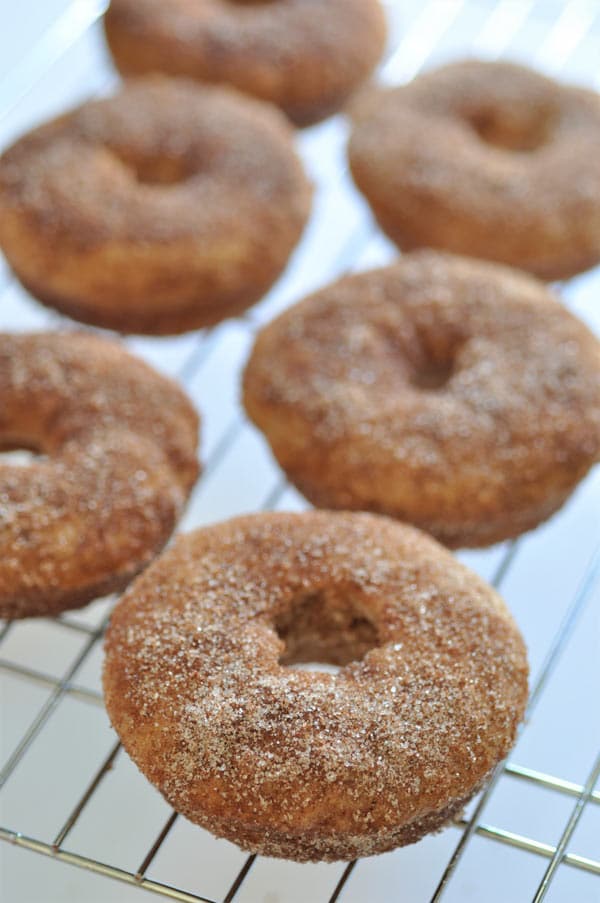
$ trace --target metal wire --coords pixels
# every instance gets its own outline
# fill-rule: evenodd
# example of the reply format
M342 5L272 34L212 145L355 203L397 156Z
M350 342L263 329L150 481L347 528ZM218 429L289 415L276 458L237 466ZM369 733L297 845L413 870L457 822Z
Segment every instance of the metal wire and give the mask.
M4 119L40 81L55 62L61 58L85 33L100 17L108 4L108 0L78 0L65 9L63 13L46 31L42 37L19 62L3 80L0 92L0 119Z
M125 883L183 903L219 903L213 899L181 890L160 882L145 878L140 878L135 874L111 865L106 864L85 856L59 849L50 844L27 836L23 834L0 827L0 840L11 843L16 846L53 858L57 860Z
M577 797L581 795L584 789L583 786L573 782L563 780L532 769L516 765L509 762L505 766L505 773L510 776L518 778L549 789L556 790L568 795ZM590 796L590 802L600 804L600 790L598 791L593 791Z
M584 808L591 798L592 791L600 775L600 753L580 795L555 849L550 863L532 902L539 903L547 896L551 882L559 866L566 856L566 847L583 813Z
M509 762L499 766L470 819L456 823L463 832L430 903L440 900L472 836L476 834L550 860L533 902L543 901L561 864L600 876L600 862L566 850L586 805L600 803L600 791L593 790L600 774L599 757L584 785ZM1 840L184 903L217 903L207 897L146 878L146 874L179 817L173 811L134 873L64 849L65 842L119 755L121 746L115 743L51 843L0 827ZM481 822L482 812L502 774L576 799L573 809L556 846ZM42 80L47 70L86 32L104 11L105 0L82 0L72 3L0 87L0 119ZM103 635L105 621L95 630L64 615L56 623L85 637L83 648L61 679L7 659L0 659L0 669L19 678L48 687L51 693L19 742L0 774L0 787L7 781L64 696L81 699L93 705L103 704L101 694L76 684L77 673ZM423 8L383 68L397 79L408 79L417 72L461 14L468 0L430 0ZM556 72L570 57L597 18L594 5L573 0L565 5L536 57ZM490 8L473 48L487 58L500 55L536 9L535 0L501 0ZM582 583L551 645L533 690L528 709L529 716L538 703L600 576L600 556L598 552L590 563ZM204 331L183 358L178 377L188 385L219 342L218 328ZM372 223L363 223L345 239L331 265L332 273L347 268L374 233ZM211 475L242 434L243 420L237 415L225 426L205 466L205 479ZM221 903L233 903L254 864L255 856L249 856L235 878ZM499 587L519 552L518 542L509 544L492 581ZM282 478L266 491L263 508L275 507L287 487ZM328 902L336 903L355 870L355 863L347 864ZM259 324L252 312L243 319L244 326L252 334ZM0 629L0 644L11 632L10 622Z
M103 627L90 637L77 657L64 676L55 687L50 696L23 736L21 740L3 768L0 772L0 790L13 772L34 740L46 723L63 696L67 691L73 677L87 658L92 649L103 633L105 624Z
M597 550L584 578L583 582L558 630L530 696L525 717L525 722L530 718L541 697L542 692L555 668L573 630L591 596L591 591L597 582L600 569L600 550ZM495 770L470 819L466 824L461 838L450 859L430 902L437 903L441 898L471 838L477 831L482 813L496 785L504 770L504 763L500 763ZM494 836L499 837L504 834L506 842L510 843L511 833L496 829ZM539 851L531 847L532 852ZM514 844L522 847L521 843ZM600 870L600 863L596 864Z

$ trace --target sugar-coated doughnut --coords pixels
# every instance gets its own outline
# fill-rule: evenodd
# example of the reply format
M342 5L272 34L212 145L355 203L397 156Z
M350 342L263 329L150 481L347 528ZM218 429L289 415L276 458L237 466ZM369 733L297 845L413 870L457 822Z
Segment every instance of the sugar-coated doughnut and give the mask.
M527 698L527 657L520 633L499 596L433 540L418 531L379 516L359 513L312 512L304 514L264 514L239 518L183 536L137 580L115 608L107 636L104 681L107 710L128 754L175 808L192 821L252 852L298 860L346 860L378 853L415 841L453 819L511 747ZM301 661L341 665L338 673L297 669Z
M288 310L260 333L245 374L244 401L248 414L265 434L280 465L304 495L319 507L374 510L412 522L451 547L488 545L531 529L558 509L600 455L600 342L532 276L498 265L426 251L411 253L390 267L344 278Z
M194 78L204 82L227 83L242 91L278 105L298 125L307 125L334 113L369 75L382 55L386 36L385 16L378 0L244 0L196 0L112 0L105 17L105 32L116 66L127 76L159 71L173 75Z
M0 157L0 246L20 279L36 298L82 321L127 332L174 333L209 325L239 312L260 299L281 272L302 231L310 208L311 190L292 143L292 131L279 110L225 88L203 87L185 81L155 77L130 83L109 99L93 101L27 134Z
M169 537L198 474L197 449L198 418L188 399L174 382L158 374L119 345L82 333L0 334L0 449L31 449L40 455L25 466L0 461L0 617L13 618L58 613L125 586L158 552Z
M600 96L590 90L564 85L524 67L508 63L467 61L447 65L421 75L407 86L373 91L356 105L356 120L348 151L355 182L367 198L383 230L403 249L430 247L511 264L547 280L565 279L600 262Z

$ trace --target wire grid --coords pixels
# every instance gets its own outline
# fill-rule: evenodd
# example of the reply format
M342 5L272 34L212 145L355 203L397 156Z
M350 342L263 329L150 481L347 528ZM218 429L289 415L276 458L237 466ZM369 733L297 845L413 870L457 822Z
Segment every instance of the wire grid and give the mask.
M600 754L581 784L508 761L500 765L469 816L456 823L461 834L430 899L431 903L440 900L475 834L546 859L548 864L533 898L535 903L545 898L560 867L567 866L597 876L600 900L600 859L580 855L570 849L571 838L586 807L600 804ZM469 38L470 50L491 59L501 55L522 37L537 15L553 16L532 61L558 74L584 41L594 40L600 58L600 24L594 2L576 1L564 4L536 3L532 0L502 0L496 3L461 0L430 0L407 18L402 29L392 28L396 40L383 67L382 78L395 82L409 79L435 57L446 33L463 17L478 25ZM0 826L0 839L178 901L218 903L217 899L155 880L146 875L180 817L172 811L135 870L127 870L68 849L68 839L119 756L122 748L116 741L54 837L41 839ZM14 626L7 622L0 630L0 670L16 678L45 688L50 692L0 772L0 789L5 787L65 697L103 706L100 692L77 682L80 671L101 641L108 615L92 626L72 612L57 619L59 626L80 636L84 644L61 677L2 657L3 644L10 636ZM258 326L304 291L342 272L377 261L382 244L366 211L361 209L330 254L321 253L307 278L307 264L271 293L266 302L239 319L236 328L248 345ZM100 0L80 0L69 5L14 69L0 83L0 117L5 118L30 94L41 89L47 71L95 26L106 5ZM555 845L481 821L483 811L503 775L534 786L546 788L573 800L570 814ZM580 583L551 641L532 688L526 720L530 720L600 580L600 551L598 547L582 572ZM222 326L176 339L166 367L194 394L194 384L199 372L224 343ZM214 474L241 441L247 427L238 409L222 423L207 452L201 486L209 485ZM518 540L499 548L490 582L501 589L524 542ZM265 510L279 506L289 495L289 488L279 474L259 487L260 499L254 506ZM255 856L248 856L219 903L230 903L237 897L254 864ZM346 174L340 157L336 172L327 172L325 200L316 214L326 220L326 197ZM356 863L346 865L327 899L332 903L340 898L351 879ZM160 341L131 340L131 345L166 364ZM0 311L15 285L8 272L0 270ZM72 328L70 323L52 312L35 312L40 324ZM193 501L184 526L191 525L203 497ZM309 131L299 140L310 161L312 139ZM313 253L319 248L318 231L305 242ZM108 69L97 82L99 89L111 83ZM393 22L399 5L390 0L388 6Z

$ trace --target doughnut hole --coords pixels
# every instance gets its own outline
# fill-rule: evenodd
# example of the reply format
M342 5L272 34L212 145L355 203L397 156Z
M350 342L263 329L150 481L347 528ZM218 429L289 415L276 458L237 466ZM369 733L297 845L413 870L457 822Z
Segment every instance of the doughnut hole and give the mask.
M424 363L423 366L414 369L411 375L411 382L414 387L423 391L433 392L443 390L447 385L455 370L455 365L454 361L444 361L440 362L430 361Z
M46 458L46 452L37 441L7 438L0 437L0 467L5 465L25 467L35 465Z
M158 186L176 185L186 181L197 171L197 167L193 167L184 157L177 157L173 155L166 155L149 156L133 153L123 148L109 148L115 157L124 165L134 179L141 185Z
M278 663L285 667L313 664L317 665L338 666L327 670L333 670L363 658L366 653L379 645L378 630L359 603L343 590L328 589L302 596L291 603L274 622L276 633L285 645Z
M447 335L432 330L421 336L421 347L418 359L412 361L409 376L410 381L413 387L419 390L427 392L438 392L444 390L459 367L459 358L465 344L465 340L457 336Z
M463 119L474 131L482 142L502 150L517 152L533 152L547 144L551 139L556 123L556 111L550 107L541 105L524 108L501 109L493 106L483 106L462 112Z

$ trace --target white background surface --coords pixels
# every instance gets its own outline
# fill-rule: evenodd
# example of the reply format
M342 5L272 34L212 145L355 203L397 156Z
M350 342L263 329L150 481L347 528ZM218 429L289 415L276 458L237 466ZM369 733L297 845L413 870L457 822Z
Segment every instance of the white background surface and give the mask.
M302 243L281 282L246 318L228 322L211 331L169 340L134 339L128 344L165 372L182 376L204 417L202 456L207 466L185 517L184 529L264 506L274 500L277 508L300 508L304 503L293 490L286 489L261 437L245 422L238 404L238 378L257 324L338 273L393 259L394 252L378 232L344 171L345 122L339 117L299 135L298 144L317 187L313 218ZM391 1L393 54L382 75L391 82L409 79L420 67L471 53L518 58L568 78L599 87L600 11L598 2L450 1L428 2ZM114 80L98 28L82 28L95 3L70 4L67 0L0 0L0 145L49 115L109 86ZM116 740L101 706L71 692L60 701L0 794L0 825L49 842L53 839ZM600 473L597 467L558 516L520 542L501 589L527 638L534 682L600 541ZM511 756L511 761L583 785L600 746L600 591L596 584L534 712ZM170 814L164 802L121 753L69 836L65 848L135 873ZM0 645L0 768L51 695L51 685L20 678L2 663L32 668L57 681L67 672L87 642L86 635L60 623L30 621L13 626ZM149 894L0 843L0 898L3 903L122 903L154 898ZM359 863L340 896L342 903L424 903L429 899L460 836L454 828L414 846ZM443 897L450 903L502 903L532 900L548 860L475 836ZM147 873L150 878L219 900L224 897L246 858L236 848L178 819ZM555 845L575 802L572 797L503 775L482 817L483 822ZM342 865L304 866L258 859L235 899L243 903L319 903L328 899L344 869ZM0 259L0 329L15 330L69 325L66 321L35 304L11 278ZM562 865L547 897L555 903L600 903L600 878ZM570 306L600 332L600 271L575 279L562 291ZM567 849L600 860L600 804L590 803ZM72 679L80 687L98 692L102 650L97 642ZM492 577L507 549L502 547L461 556L488 579ZM72 623L97 626L110 603L101 602L69 617Z

